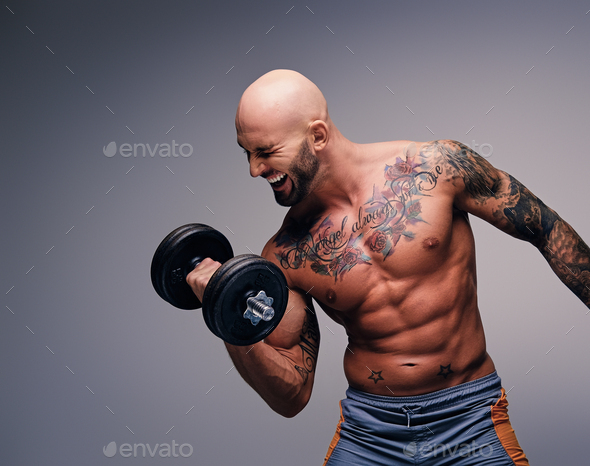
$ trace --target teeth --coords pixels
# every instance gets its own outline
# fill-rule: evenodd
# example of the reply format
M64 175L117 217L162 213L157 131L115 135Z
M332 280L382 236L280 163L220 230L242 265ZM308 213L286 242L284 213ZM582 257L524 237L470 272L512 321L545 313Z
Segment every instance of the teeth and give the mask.
M285 177L287 175L285 174L281 174L274 177L267 178L268 182L272 184L273 184L279 181Z

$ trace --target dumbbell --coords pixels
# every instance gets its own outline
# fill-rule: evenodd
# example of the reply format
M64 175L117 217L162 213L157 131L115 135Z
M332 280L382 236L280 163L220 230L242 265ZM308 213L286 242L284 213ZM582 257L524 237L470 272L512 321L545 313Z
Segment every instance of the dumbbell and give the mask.
M233 257L233 250L228 240L222 233L207 225L194 223L179 227L166 236L157 248L151 262L151 278L153 286L158 295L173 306L186 310L202 308L205 323L213 333L230 344L240 346L249 345L261 340L277 326L284 314L288 299L288 290L286 280L281 270L273 263L255 254L246 254ZM185 280L187 276L207 256L223 265L214 273L207 285L201 303Z

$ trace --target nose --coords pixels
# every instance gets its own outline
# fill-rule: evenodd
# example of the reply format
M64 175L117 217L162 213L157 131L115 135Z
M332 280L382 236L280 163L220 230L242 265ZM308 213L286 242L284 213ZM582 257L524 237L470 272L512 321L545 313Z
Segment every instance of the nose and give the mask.
M268 171L268 167L265 165L263 161L257 159L252 157L250 161L250 175L253 177L257 177L261 175L265 172Z

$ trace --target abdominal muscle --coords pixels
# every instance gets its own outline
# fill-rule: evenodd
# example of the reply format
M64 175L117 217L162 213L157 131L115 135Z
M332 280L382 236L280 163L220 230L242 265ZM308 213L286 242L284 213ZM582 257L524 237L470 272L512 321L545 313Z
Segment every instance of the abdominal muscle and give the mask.
M321 305L328 315L345 327L349 338L344 357L345 374L351 387L370 393L389 396L411 396L427 393L461 384L484 376L494 371L494 365L486 350L484 331L477 305L475 284L463 266L436 273L428 279L402 285L407 290L402 299L393 302L382 297L397 295L395 289L388 283L371 289L371 296L352 309L340 311Z
M419 351L403 351L399 348L412 335L406 335L391 344L391 352L377 352L372 349L357 344L351 339L344 356L344 368L346 377L351 387L370 393L388 396L412 396L428 393L450 387L482 377L494 371L494 364L485 350L483 339L469 339L470 343L462 341L450 341L447 346L435 352ZM415 337L423 341L424 337Z

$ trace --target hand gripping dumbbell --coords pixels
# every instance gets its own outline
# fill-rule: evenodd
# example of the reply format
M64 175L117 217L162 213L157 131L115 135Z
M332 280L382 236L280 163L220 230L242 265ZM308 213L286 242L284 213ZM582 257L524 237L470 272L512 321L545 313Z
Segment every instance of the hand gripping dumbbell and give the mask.
M151 279L155 290L161 298L177 308L188 310L202 307L205 323L213 333L230 344L242 346L252 344L261 340L277 326L285 311L288 299L288 290L286 280L281 270L273 263L253 254L246 254L233 257L233 252L230 244L223 234L209 226L201 224L187 224L172 231L158 246L151 263ZM201 303L185 280L187 276L207 256L223 265L214 273L207 285Z

